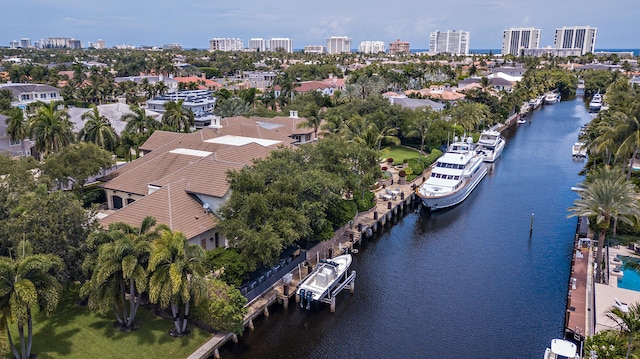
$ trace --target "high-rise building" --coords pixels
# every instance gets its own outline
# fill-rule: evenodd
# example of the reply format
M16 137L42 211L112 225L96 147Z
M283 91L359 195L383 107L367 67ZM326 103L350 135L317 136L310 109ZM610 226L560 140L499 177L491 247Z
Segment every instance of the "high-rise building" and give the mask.
M384 41L362 41L359 46L358 48L358 52L363 53L381 53L379 52L385 53L386 51L386 45Z
M306 45L303 50L305 54L324 54L325 52L325 47L321 45Z
M60 37L53 37L51 38L47 38L40 41L39 47L56 49L60 48L73 49L82 49L82 44L80 40L72 38Z
M31 46L31 42L29 38L22 38L20 41L20 47L25 48L30 48Z
M209 40L210 47L209 50L212 51L241 51L243 48L243 40L236 38L214 38Z
M540 29L536 29L532 27L530 28L511 28L503 31L502 52L500 52L504 55L510 54L520 56L522 49L538 49L540 41Z
M16 49L20 47L20 42L17 40L12 40L11 42L10 40L9 47L12 49Z
M389 48L389 54L409 53L410 51L410 43L405 41L401 41L399 39L395 41L390 43Z
M593 28L589 26L565 26L555 30L554 48L559 49L580 49L580 54L583 55L587 53L595 53L595 47L597 28Z
M436 53L465 54L465 55L469 53L469 45L470 33L466 31L447 30L446 32L440 31L431 32L429 42L429 51Z
M291 39L287 38L273 38L269 40L269 49L270 51L274 51L283 50L288 53L293 53L293 42Z
M351 38L344 36L332 36L327 39L327 53L332 54L351 53Z
M248 43L248 49L254 51L263 52L267 50L267 42L262 38L251 38Z

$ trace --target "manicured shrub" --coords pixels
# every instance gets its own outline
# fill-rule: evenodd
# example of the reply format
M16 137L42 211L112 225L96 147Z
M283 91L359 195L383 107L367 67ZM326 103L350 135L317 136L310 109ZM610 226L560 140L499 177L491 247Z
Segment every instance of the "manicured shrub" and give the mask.
M375 198L375 193L374 193L370 191L366 191L364 194L364 200L362 194L359 194L355 195L354 193L354 198L356 202L357 208L359 212L363 212L368 210L374 207L376 203Z

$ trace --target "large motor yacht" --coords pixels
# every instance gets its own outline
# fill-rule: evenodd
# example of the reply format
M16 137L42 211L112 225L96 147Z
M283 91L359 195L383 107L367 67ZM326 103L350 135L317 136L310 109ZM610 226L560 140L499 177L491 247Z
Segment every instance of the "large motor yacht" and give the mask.
M487 167L484 161L484 156L476 151L472 138L470 137L465 140L460 140L456 137L445 153L440 157L432 168L431 175L416 191L417 194L421 199L425 207L431 210L443 209L461 203L473 190L487 174Z

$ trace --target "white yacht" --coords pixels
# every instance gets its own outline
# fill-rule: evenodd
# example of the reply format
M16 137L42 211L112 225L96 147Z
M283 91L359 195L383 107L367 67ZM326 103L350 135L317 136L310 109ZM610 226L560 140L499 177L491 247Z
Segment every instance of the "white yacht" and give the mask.
M474 143L471 137L461 141L456 137L445 153L440 157L432 168L431 175L416 191L417 194L421 199L425 207L431 210L443 209L461 203L473 190L487 174L487 166L484 161L484 156L476 152Z
M575 142L572 147L572 157L578 159L582 159L587 157L587 153L586 146L584 142Z
M485 162L494 162L501 154L505 146L506 142L503 136L499 131L491 130L486 130L482 132L478 141L478 146L476 147L476 151L482 154Z
M545 95L544 102L546 104L554 104L561 101L559 100L561 99L559 94L554 92L549 92Z
M589 104L589 111L592 112L597 112L601 110L602 106L602 97L599 93L594 94Z
M346 277L346 273L352 261L352 256L349 254L344 254L336 257L330 260L321 260L315 270L304 279L298 286L297 293L299 297L301 306L310 309L312 302L317 302L328 295L329 292L339 283L341 278Z
M546 348L543 359L581 359L577 352L577 348L576 344L570 341L561 339L553 339L551 342L551 348Z

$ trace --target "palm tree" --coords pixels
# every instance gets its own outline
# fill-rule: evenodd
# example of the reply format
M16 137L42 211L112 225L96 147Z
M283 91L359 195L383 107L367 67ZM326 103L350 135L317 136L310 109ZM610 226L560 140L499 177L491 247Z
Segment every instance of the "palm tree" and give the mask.
M232 117L237 116L244 116L248 114L252 110L249 104L243 100L237 97L234 97L229 99L224 99L219 102L214 110L215 114L224 118Z
M180 336L188 334L187 325L190 303L192 299L198 302L206 293L204 278L205 269L204 264L204 250L199 246L189 244L181 232L173 232L166 229L161 232L159 239L154 242L153 249L149 263L149 270L151 274L149 285L149 298L152 303L159 303L163 308L170 307L173 316L174 324L172 335ZM180 304L184 304L184 315L180 317L179 308Z
M5 316L4 321L5 329L11 350L15 358L26 359L31 357L33 326L32 309L37 308L47 313L52 312L57 306L62 287L54 275L64 268L64 264L59 257L49 254L32 254L31 250L26 241L22 241L18 247L15 259L6 257L0 257L0 305ZM18 334L20 339L20 351L14 344L8 325L9 321L17 321ZM26 338L24 330L26 324L27 329Z
M32 117L29 125L31 137L35 140L35 147L37 151L45 157L52 153L58 152L62 148L73 142L74 136L72 132L73 126L69 119L69 116L66 110L58 110L56 102L52 101L48 105L40 104L34 116Z
M87 142L91 142L109 151L114 150L118 143L118 137L109 120L100 114L97 106L92 105L91 110L82 114L81 118L86 121L85 126L78 132L78 138Z
M582 216L594 219L599 230L598 237L598 247L596 257L597 268L596 279L601 282L603 278L602 262L605 237L607 230L610 226L612 219L619 220L629 224L633 223L632 219L640 219L640 207L638 203L638 195L635 189L635 185L626 179L620 169L604 166L594 170L583 184L585 190L578 192L580 198L574 201L574 205L568 209L570 213L568 217Z
M631 351L637 344L638 340L640 337L640 305L637 303L629 305L628 311L624 311L620 308L616 307L612 307L606 311L606 316L614 322L622 334L626 336L628 340L627 345L627 350L625 358L629 358Z
M165 112L162 117L162 123L170 128L172 131L183 132L187 133L194 124L194 113L189 109L183 107L183 100L179 99L177 102L171 101L164 103Z
M109 239L98 247L97 255L88 256L83 265L85 272L91 273L91 277L81 288L80 295L89 299L89 306L103 313L113 310L117 325L124 330L130 330L134 328L134 322L141 300L142 294L147 290L148 280L148 264L151 252L151 240L157 237L157 232L149 230L155 225L155 218L146 216L140 227L134 227L125 223L114 223L105 234Z
M6 132L12 142L19 141L21 142L22 152L24 156L27 156L24 139L28 138L29 132L29 124L26 118L22 109L15 107L7 111L8 117L6 120L7 127Z
M126 121L127 125L125 127L126 132L142 134L143 135L150 135L152 131L159 127L159 123L154 119L146 114L145 109L135 105L131 105L130 108L131 112L124 114L121 118L121 120Z
M318 107L315 103L311 103L305 107L303 115L306 119L306 120L299 123L297 127L310 127L314 129L314 138L318 140L318 130L323 121L323 117L324 109Z

